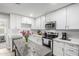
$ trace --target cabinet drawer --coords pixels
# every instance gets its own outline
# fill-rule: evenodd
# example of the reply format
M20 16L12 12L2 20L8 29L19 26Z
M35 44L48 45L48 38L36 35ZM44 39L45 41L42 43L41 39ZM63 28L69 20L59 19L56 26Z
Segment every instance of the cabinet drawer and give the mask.
M78 50L71 49L67 48L64 49L64 54L73 55L74 56L78 56Z
M63 56L63 48L56 46L54 46L53 49L53 54L57 56Z
M74 44L65 43L65 48L74 49L74 50L78 50L78 46Z
M64 47L64 43L59 41L54 41L53 44L55 46Z
M71 54L64 54L64 56L77 56L79 55Z

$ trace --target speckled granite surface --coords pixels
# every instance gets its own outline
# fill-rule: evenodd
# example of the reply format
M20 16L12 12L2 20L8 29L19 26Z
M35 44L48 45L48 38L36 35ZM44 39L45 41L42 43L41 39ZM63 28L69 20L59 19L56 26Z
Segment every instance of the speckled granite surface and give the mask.
M41 45L35 43L31 41L28 42L28 46L26 46L24 41L21 39L17 40L14 40L14 43L17 48L18 51L21 56L44 56L51 52L51 49Z

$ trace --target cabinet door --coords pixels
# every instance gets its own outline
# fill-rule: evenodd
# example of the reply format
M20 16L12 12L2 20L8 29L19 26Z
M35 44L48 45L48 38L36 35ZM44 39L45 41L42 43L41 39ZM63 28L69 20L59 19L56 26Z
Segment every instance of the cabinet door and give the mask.
M57 56L63 56L63 48L56 46L52 47L55 48L53 50L53 54Z
M53 13L49 13L51 14L46 15L46 22L54 21L53 17Z
M47 16L46 14L46 23L50 21L50 15L52 14L48 14Z
M40 29L40 17L36 19L36 29Z
M74 44L71 44L65 43L64 54L66 56L78 56L78 46Z
M36 22L34 18L32 21L32 24L31 29L35 29L36 27Z
M41 29L45 29L45 16L42 16L40 20L40 27Z
M65 29L66 23L66 8L59 10L55 12L54 13L54 17L53 17L56 21L56 29Z
M37 18L36 21L36 29L39 27L38 20Z
M64 43L56 41L54 41L53 46L53 54L57 56L63 56L63 52L65 51L63 51L64 45Z
M79 29L79 4L74 4L76 5L69 6L67 9L67 24L69 27L69 29Z

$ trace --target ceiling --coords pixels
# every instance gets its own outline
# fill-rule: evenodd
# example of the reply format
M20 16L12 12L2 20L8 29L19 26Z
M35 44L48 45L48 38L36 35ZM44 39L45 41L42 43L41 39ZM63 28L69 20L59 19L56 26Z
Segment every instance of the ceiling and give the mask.
M53 11L59 8L61 8L71 3L0 3L0 12L7 13L14 13L26 16L30 17L34 17L34 18L42 15L51 11Z

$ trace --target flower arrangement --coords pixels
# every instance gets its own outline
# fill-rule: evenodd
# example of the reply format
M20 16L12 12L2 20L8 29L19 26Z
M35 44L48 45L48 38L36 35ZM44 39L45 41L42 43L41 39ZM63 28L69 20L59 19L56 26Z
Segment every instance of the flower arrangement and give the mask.
M24 37L26 41L27 42L28 42L28 38L30 34L30 32L28 31L24 31L24 30L21 32Z

